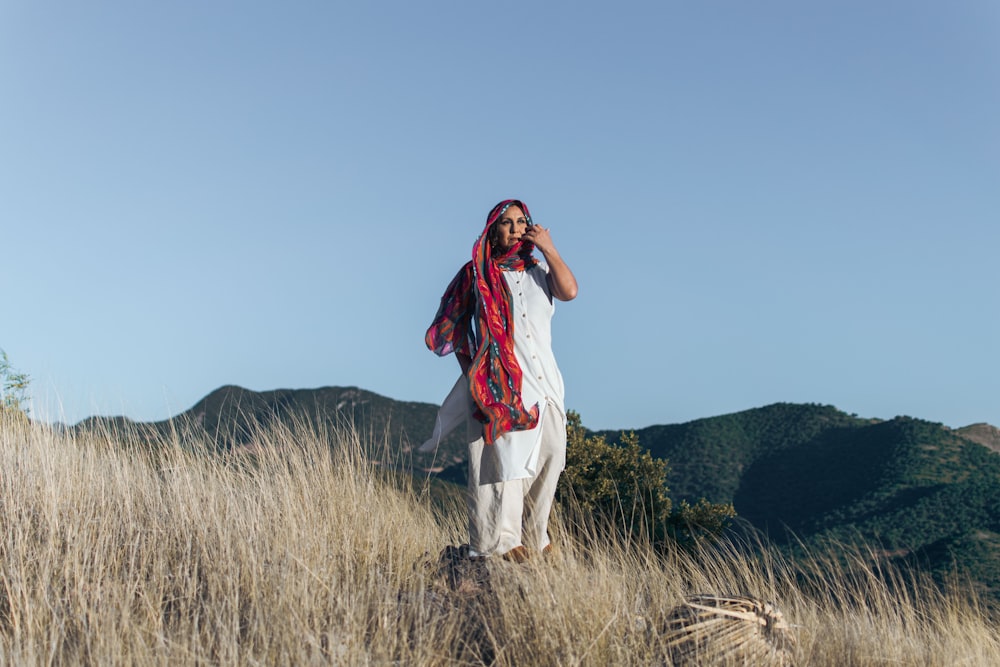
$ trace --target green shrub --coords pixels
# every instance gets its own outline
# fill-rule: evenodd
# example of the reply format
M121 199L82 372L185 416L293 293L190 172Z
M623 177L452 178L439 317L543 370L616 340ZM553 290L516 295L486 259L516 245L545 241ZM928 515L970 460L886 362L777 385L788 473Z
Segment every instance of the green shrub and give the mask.
M720 535L736 516L735 508L731 503L715 504L701 497L694 505L682 500L674 509L670 517L667 528L668 535L676 542L686 545L705 535L712 536Z
M732 505L715 505L703 499L693 506L683 501L675 508L669 496L667 481L670 471L668 460L655 458L641 446L634 432L622 433L618 443L609 443L603 435L588 435L577 412L569 411L567 415L567 466L560 479L559 496L563 499L572 498L588 522L592 520L595 528L649 540L660 546L676 542L686 543L700 535L718 535L735 515Z
M25 405L27 401L27 390L31 380L28 375L17 371L12 367L5 351L0 348L0 409L18 412L27 413L28 409Z

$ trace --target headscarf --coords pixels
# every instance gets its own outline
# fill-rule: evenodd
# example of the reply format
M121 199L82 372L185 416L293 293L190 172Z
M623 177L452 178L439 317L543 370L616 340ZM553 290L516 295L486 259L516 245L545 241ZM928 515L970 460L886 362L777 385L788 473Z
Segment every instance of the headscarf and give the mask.
M526 409L521 396L522 372L515 355L510 291L500 272L507 270L526 270L538 263L532 256L533 244L521 240L501 256L493 258L490 237L491 226L513 205L519 206L530 226L530 214L525 204L519 200L508 199L499 203L489 213L485 228L472 248L472 260L463 266L447 288L442 298L438 312L424 337L428 348L441 356L454 352L464 353L473 359L468 375L470 391L477 407L476 416L484 425L484 440L491 445L504 433L517 430L530 430L538 424L539 405Z

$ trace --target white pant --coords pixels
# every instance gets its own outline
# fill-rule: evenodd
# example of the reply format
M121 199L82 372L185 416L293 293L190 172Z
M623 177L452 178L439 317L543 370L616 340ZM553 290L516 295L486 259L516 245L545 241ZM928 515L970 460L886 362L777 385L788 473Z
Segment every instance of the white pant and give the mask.
M536 427L542 429L537 473L534 477L504 481L496 481L492 479L497 468L494 448L503 444L486 445L481 435L481 424L470 418L470 429L479 429L479 437L469 444L469 470L468 495L470 545L473 555L501 555L520 545L539 550L543 549L550 543L547 528L559 477L565 466L566 454L566 430L563 418L559 410L550 405L543 412L541 424Z

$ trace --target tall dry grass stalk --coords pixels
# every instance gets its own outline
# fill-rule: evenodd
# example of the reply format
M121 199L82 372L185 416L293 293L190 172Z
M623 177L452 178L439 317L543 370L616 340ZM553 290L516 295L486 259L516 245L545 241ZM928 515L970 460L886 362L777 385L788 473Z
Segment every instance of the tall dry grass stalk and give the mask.
M488 594L453 592L434 571L439 550L463 540L465 518L458 502L441 508L422 487L370 461L371 444L351 429L329 431L305 424L293 429L273 427L261 432L254 447L237 454L220 455L175 439L150 446L135 438L97 434L75 436L3 417L0 429L0 658L4 664L160 664L543 665L670 664L662 632L672 611L691 593L741 594L772 602L796 629L796 665L1000 665L996 628L970 597L942 592L926 583L884 576L860 557L855 567L844 567L832 556L794 565L764 550L729 543L660 557L641 545L589 540L586 547L565 537L572 520L577 536L584 523L565 507L556 522L559 557L518 565L490 561Z

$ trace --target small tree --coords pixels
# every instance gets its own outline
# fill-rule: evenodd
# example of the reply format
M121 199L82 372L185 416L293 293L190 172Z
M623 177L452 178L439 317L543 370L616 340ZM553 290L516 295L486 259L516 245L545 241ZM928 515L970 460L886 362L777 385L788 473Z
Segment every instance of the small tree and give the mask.
M560 479L559 497L573 496L581 510L603 527L612 529L616 532L649 539L660 546L670 543L686 543L703 534L718 535L735 515L731 505L715 505L703 499L693 506L683 501L675 508L669 496L667 481L670 469L667 460L654 458L649 451L642 448L634 432L622 433L618 444L608 443L604 436L588 435L577 412L569 411L567 415L567 465Z
M6 352L0 348L0 406L4 410L18 411L27 414L28 410L26 406L27 400L27 392L30 382L30 377L26 374L15 370L11 365Z
M720 504L712 503L702 497L693 505L683 500L673 509L667 528L667 534L676 542L683 545L693 544L701 536L715 536L720 535L736 516L735 508L731 503Z
M560 479L560 497L572 496L586 516L591 517L602 527L611 527L620 533L652 537L662 530L670 514L671 502L667 496L666 477L668 469L667 461L655 459L648 452L641 449L634 434L625 435L621 446L610 445L603 436L588 436L577 413L570 411L567 415L567 465Z

